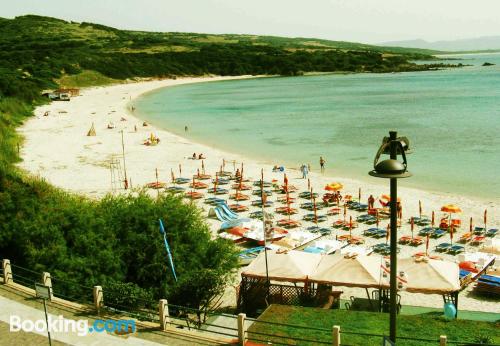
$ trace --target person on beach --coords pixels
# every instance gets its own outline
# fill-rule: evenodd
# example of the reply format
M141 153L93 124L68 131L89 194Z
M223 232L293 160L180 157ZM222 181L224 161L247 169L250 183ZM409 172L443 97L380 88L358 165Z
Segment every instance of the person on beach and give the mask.
M375 197L374 199L373 195L370 195L368 199L368 209L374 209Z
M192 158L194 160L196 160L197 156L196 157L196 153L193 153Z
M302 173L302 177L303 179L307 179L308 170L307 165L303 164L300 169L301 169Z
M320 161L319 159L321 173L325 172L324 171L324 167L326 162L323 158L324 157L320 156Z
M201 159L199 160L204 159L205 159L205 158L201 152L198 157L198 159Z
M134 131L137 132L137 125L134 125Z
M402 219L402 203L399 201L398 200L396 204L397 212L397 217L400 219Z
M239 168L237 168L236 171L235 175L237 178L241 176L241 174L239 170Z
M186 125L184 129L185 129L185 132L188 132L188 126Z

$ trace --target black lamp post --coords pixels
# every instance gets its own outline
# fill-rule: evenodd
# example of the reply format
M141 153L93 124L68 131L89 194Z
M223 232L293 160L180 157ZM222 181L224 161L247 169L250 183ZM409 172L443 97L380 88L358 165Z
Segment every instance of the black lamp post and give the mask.
M397 179L410 177L412 175L407 170L407 164L405 152L409 152L409 140L405 137L397 138L397 131L389 131L390 136L385 138L374 159L374 169L368 173L369 175L380 178L385 178L390 179L390 339L394 344L396 340L397 291ZM381 154L389 154L391 158L382 161L378 163ZM397 154L402 155L403 162L397 161Z

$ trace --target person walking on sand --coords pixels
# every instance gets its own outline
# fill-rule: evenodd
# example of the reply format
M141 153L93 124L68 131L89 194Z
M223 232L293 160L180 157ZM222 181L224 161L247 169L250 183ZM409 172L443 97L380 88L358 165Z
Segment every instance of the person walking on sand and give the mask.
M396 206L397 212L397 216L401 221L402 217L402 203L399 201L397 201Z
M368 209L373 209L374 207L375 197L374 199L373 195L370 195L368 199Z
M323 158L324 157L320 156L320 161L319 159L321 173L325 172L324 171L324 167L326 162Z
M307 179L308 170L307 165L303 164L301 167L302 174L302 178L305 179Z

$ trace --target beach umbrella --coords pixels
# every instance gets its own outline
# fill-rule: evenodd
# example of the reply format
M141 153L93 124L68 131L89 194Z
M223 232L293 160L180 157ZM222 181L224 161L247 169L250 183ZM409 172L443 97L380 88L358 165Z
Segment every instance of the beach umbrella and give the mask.
M361 186L358 191L358 198L360 204L361 202Z
M435 213L436 212L432 211L431 224L432 227L434 227L435 221Z
M428 256L429 242L429 234L427 234L426 237L426 256Z
M158 168L155 169L155 173L156 179L157 187L159 187L159 179ZM158 192L159 194L159 189Z
M288 179L286 173L284 175L284 182L285 190L288 191Z
M470 223L469 230L472 235L473 229L473 220L471 216L470 218Z
M333 182L335 183L330 183L326 185L324 189L327 191L337 191L342 189L343 187L343 185L342 184L338 182Z
M308 177L308 182L307 189L310 190L311 189L310 180Z
M182 175L182 167L180 163L179 165L179 173L181 177Z
M486 231L487 225L487 209L485 209L483 218L485 231Z
M240 180L241 182L243 179L244 165L242 161L241 165Z
M421 219L422 215L422 204L420 200L419 201L419 216Z
M459 213L463 211L457 206L452 204L448 204L441 207L441 211L443 212L452 213Z
M311 194L313 201L313 203L314 217L315 222L316 226L318 222L317 213L317 209L314 194L313 196L313 191L311 187Z
M223 165L221 165L219 171L221 174L223 171Z
M222 171L225 170L225 159L223 159L221 171L222 169Z
M176 184L175 183L175 177L173 171L173 169L171 169L171 177L172 183Z
M347 204L344 204L344 208L343 212L344 218L344 223L346 222L347 208Z
M202 169L202 173L205 174L205 171L204 160L202 160L201 165Z
M450 242L452 245L453 241L454 225L452 224L450 228Z
M389 195L385 194L383 194L379 199L380 204L385 207L388 205L391 199ZM401 200L398 196L397 201L398 202L402 201Z
M352 218L352 214L350 217L349 228L350 239L351 237L352 239L352 225L353 227Z
M414 219L412 216L410 222L411 226L411 230L412 238L413 240L414 234L413 236L414 232L413 234L414 230Z
M200 172L198 168L197 171L197 177L200 178Z
M376 225L378 229L379 226L379 213L377 208L376 210Z
M216 171L216 178L214 184L214 194L215 194L217 190L218 180L218 175Z
M449 213L449 227L451 227L451 218L453 213L459 213L463 211L457 206L453 204L449 204L441 207L441 211Z
M386 244L387 244L389 239L390 233L390 226L388 223L386 230Z

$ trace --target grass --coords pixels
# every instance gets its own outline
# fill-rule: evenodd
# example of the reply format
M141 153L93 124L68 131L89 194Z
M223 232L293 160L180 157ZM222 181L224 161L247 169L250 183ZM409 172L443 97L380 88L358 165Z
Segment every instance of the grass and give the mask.
M95 71L85 70L80 73L73 75L65 75L55 81L63 88L74 88L83 87L100 86L112 84L120 82L120 80L115 79L107 77L100 73Z
M378 335L387 335L389 328L389 315L382 313L363 312L339 310L329 310L291 306L271 305L248 330L250 340L264 339L276 343L310 345L323 343L332 344L332 327L338 324L341 328L341 344L346 345L374 345L382 343L382 336L355 335L350 333L364 333ZM439 311L418 315L399 315L397 336L401 337L422 338L430 341L399 340L401 344L410 346L437 345L440 335L447 335L449 341L468 343L478 343L484 338L495 344L500 343L500 322L483 322L464 320L446 320ZM299 326L307 326L307 328L301 328L260 323L258 321L274 322ZM255 333L273 334L279 337L262 336ZM298 341L293 339L306 339L312 341Z

